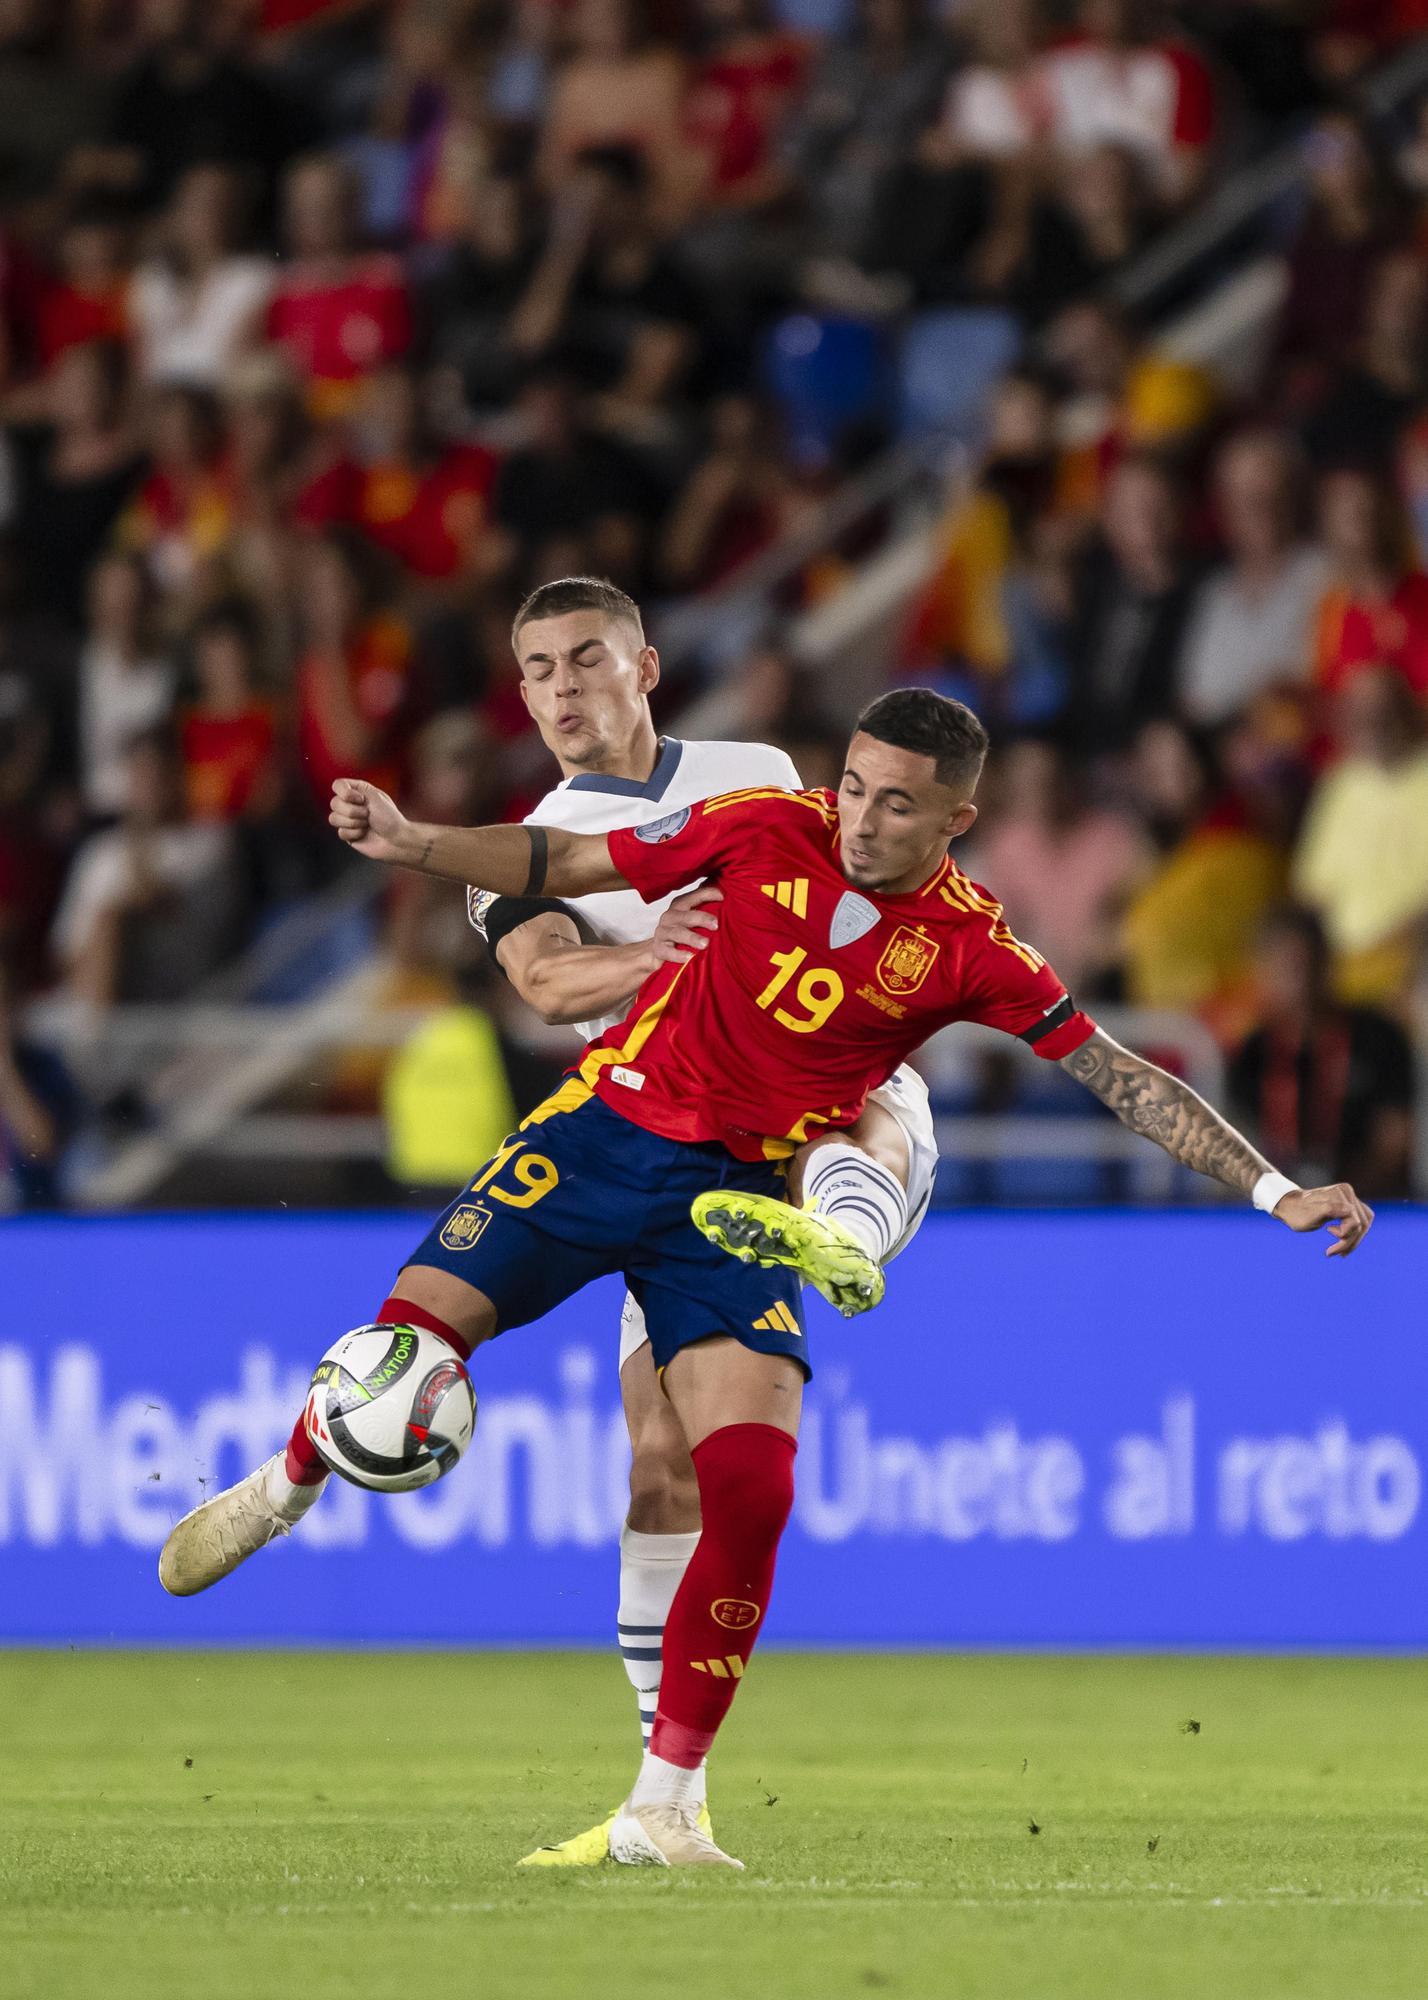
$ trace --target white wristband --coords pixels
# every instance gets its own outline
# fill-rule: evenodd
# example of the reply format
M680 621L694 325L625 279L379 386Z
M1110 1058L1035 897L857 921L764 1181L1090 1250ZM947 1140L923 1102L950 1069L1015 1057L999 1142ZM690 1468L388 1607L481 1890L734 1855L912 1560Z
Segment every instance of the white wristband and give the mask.
M1298 1184L1280 1172L1270 1169L1261 1175L1253 1188L1251 1198L1255 1209L1271 1215L1286 1194L1300 1191Z

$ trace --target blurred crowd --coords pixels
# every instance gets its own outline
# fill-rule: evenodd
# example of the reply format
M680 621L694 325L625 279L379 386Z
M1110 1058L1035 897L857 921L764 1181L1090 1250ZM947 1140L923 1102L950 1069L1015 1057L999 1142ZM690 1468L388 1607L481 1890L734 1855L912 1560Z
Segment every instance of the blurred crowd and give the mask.
M1198 1013L1230 1053L1237 1099L1284 1161L1352 1167L1380 1194L1409 1187L1414 1066L1406 1036L1428 896L1428 378L1428 110L1383 129L1360 113L1360 80L1428 26L1419 0L461 0L0 0L0 1165L23 1200L46 1200L85 1104L63 1061L13 1026L20 1002L59 992L101 1023L113 1006L202 995L278 917L342 876L322 810L339 770L395 787L427 818L518 816L552 778L520 699L507 639L512 607L537 580L595 570L660 610L717 589L793 531L909 422L896 362L918 330L994 327L974 486L950 494L931 573L904 623L892 671L966 695L996 732L984 835L968 860L1085 996ZM1263 379L1233 397L1109 303L1108 285L1235 166L1291 134L1303 145L1310 193L1280 219L1288 281ZM776 737L823 783L857 693L781 647L782 619L735 661L673 661L660 718L692 733ZM464 1064L496 1102L504 1008L441 902L403 883L380 914L391 1000L454 998L455 1038L417 1048L387 1098L420 1108ZM777 612L812 604L848 577L875 528L795 571ZM379 1088L359 1063L326 1085L349 1108ZM429 1177L397 1137L393 1169L404 1186Z

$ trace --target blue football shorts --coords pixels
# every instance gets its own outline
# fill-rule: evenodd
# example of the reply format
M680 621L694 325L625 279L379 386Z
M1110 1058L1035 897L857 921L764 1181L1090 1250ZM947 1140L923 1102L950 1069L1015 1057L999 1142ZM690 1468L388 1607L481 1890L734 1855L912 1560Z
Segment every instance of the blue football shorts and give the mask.
M653 1135L612 1110L572 1078L524 1122L443 1213L407 1262L446 1270L486 1294L496 1308L499 1332L537 1320L596 1277L619 1272L643 1310L656 1366L663 1369L681 1348L714 1335L729 1335L755 1351L791 1355L809 1375L799 1278L793 1270L742 1263L706 1240L690 1220L690 1203L700 1192L723 1187L777 1197L785 1187L782 1164L740 1162L718 1143L683 1143Z

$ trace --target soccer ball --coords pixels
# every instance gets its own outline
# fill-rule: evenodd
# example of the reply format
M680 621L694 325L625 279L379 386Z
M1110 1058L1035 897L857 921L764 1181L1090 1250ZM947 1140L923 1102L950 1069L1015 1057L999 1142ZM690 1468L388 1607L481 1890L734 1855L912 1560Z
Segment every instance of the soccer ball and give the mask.
M474 1435L476 1395L464 1364L446 1343L427 1330L398 1324L373 1324L349 1332L330 1348L314 1371L303 1418L306 1433L328 1467L355 1484L378 1492L411 1491L439 1479L457 1463Z

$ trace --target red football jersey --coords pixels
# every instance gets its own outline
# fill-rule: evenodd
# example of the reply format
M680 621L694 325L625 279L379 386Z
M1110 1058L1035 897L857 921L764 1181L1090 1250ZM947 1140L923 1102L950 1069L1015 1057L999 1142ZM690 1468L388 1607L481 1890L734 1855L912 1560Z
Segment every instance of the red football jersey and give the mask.
M625 1020L588 1049L578 1072L606 1104L645 1129L678 1141L717 1141L746 1161L786 1156L819 1129L853 1123L871 1091L938 1028L958 1020L986 1023L1023 1038L1046 1058L1064 1057L1094 1032L1046 961L1008 931L1000 906L947 859L919 891L897 897L856 890L838 863L838 815L833 794L760 789L713 798L652 823L608 834L612 862L646 900L656 900L701 878L715 879L723 893L719 929L705 949L684 965L665 965L644 984Z

